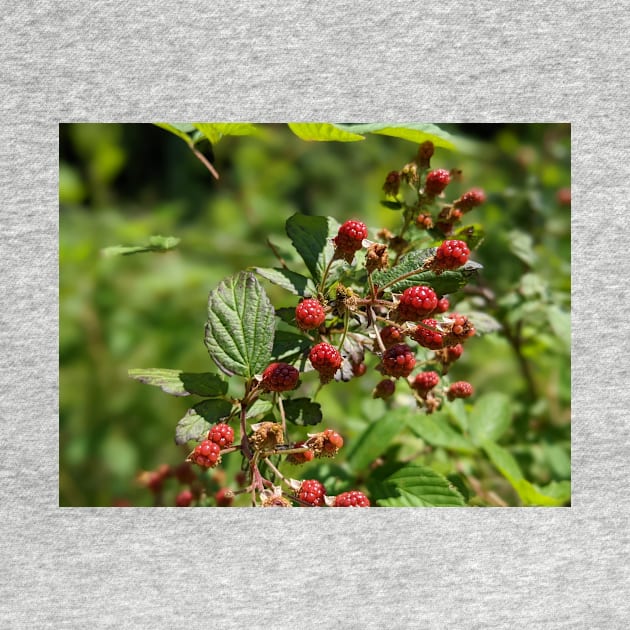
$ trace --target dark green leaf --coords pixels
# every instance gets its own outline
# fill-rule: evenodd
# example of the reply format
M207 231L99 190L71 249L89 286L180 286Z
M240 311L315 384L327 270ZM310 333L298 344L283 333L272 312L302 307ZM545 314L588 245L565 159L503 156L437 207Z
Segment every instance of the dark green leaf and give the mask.
M251 272L242 272L237 275L226 279L209 295L205 342L211 357L222 371L229 375L238 375L249 379L261 372L270 362L274 336L275 322L274 310L263 288Z
M315 425L322 421L322 414L320 405L311 401L307 398L297 398L283 401L284 410L287 421L299 426L310 426Z
M364 140L363 136L344 130L339 126L327 123L287 123L293 133L303 140L310 141L331 141L350 142Z
M434 124L422 123L409 123L405 124L393 123L369 123L367 124L337 124L338 127L347 131L354 133L362 134L371 133L396 137L420 144L428 140L432 141L435 146L453 150L456 148L455 143L455 138Z
M380 201L380 204L385 207L392 210L398 210L402 209L403 206L401 202L395 201Z
M471 438L476 444L480 445L487 440L494 442L498 440L509 427L512 419L512 412L510 400L508 396L499 392L495 392L482 395L477 400L469 416L469 429Z
M297 213L290 217L286 223L286 231L295 248L304 261L314 281L319 282L326 267L333 255L334 249L332 238L338 233L339 223L330 217L310 216Z
M275 315L282 321L292 326L296 326L296 314L295 316L296 309L293 307L283 307L275 309Z
M405 410L399 410L387 413L384 417L370 423L364 432L362 433L348 457L348 461L355 470L364 470L380 455L388 448L392 440L404 427L404 420L400 417L404 415Z
M455 292L468 283L471 278L475 277L482 266L476 262L468 261L465 265L455 271L447 271L437 274L433 271L420 271L391 285L387 290L396 293L404 291L406 288L420 284L430 286L437 294L442 295ZM402 257L396 267L376 272L373 275L374 282L379 286L383 286L410 272L421 269L426 260L436 252L435 247L410 253Z
M208 399L200 402L193 406L194 412L209 422L213 422L215 423L228 416L231 412L232 406L229 402L219 399Z
M384 507L460 507L465 505L464 499L455 486L444 477L428 468L420 466L406 466L387 478L384 483L378 485L378 493L377 504Z
M296 295L303 296L314 296L317 292L312 280L298 273L282 268L265 268L255 267L254 271L264 278Z
M471 492L466 483L463 477L459 474L455 473L452 473L446 476L446 478L459 492L462 496L467 503L471 496Z
M411 414L408 414L406 421L411 430L429 444L433 446L443 447L457 452L468 453L475 453L475 446L452 427L443 413L436 413L429 415L419 412Z
M302 335L288 331L277 330L276 333L272 350L272 356L274 360L287 362L304 353L311 347L312 343L309 339Z
M128 375L132 378L146 384L160 387L164 392L178 396L193 394L210 397L219 397L226 394L229 385L217 375L210 373L189 373L178 370L154 368L150 369L128 369Z
M174 237L166 237L157 235L149 237L148 244L139 246L113 246L102 249L101 254L105 257L111 257L121 255L129 255L138 253L153 252L165 252L175 248L179 244L181 239Z

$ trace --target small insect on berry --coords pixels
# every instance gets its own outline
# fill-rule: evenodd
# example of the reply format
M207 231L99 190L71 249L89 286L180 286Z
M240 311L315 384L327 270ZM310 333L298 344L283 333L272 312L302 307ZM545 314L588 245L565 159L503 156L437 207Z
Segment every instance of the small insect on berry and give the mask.
M458 268L465 264L468 260L470 251L467 245L464 241L456 240L446 240L437 249L433 265L433 269L445 270L449 270Z
M223 448L228 448L234 441L234 429L227 424L221 423L212 427L209 432L207 439L213 442Z
M334 507L370 507L370 501L362 492L354 490L340 494L335 498Z
M427 286L418 285L406 288L401 296L394 315L397 320L402 322L407 321L419 321L434 311L438 304L438 300L437 296L432 288Z
M317 480L304 480L301 485L298 494L298 498L303 502L311 505L315 507L324 506L324 497L326 493L326 490L323 484Z
M309 358L314 369L319 372L321 382L326 383L332 380L337 370L341 367L342 361L341 355L337 349L328 343L322 342L313 347L310 351Z
M292 390L297 387L299 378L299 372L295 367L285 363L271 363L264 371L262 375L261 387L267 391L279 392Z
M457 398L467 398L473 395L474 391L472 385L465 381L459 381L450 385L449 389L447 391L447 398L451 401Z
M343 258L348 262L352 262L355 253L362 248L362 243L368 234L367 226L361 222L353 220L349 220L340 227L337 235L333 240L336 250L337 257Z
M382 358L381 370L384 374L396 377L407 377L415 367L416 361L414 354L410 347L405 344L399 344L386 350Z
M298 326L303 330L310 330L318 328L324 323L326 316L325 310L318 300L311 298L307 298L297 305L295 313Z
M437 169L427 173L425 184L425 192L429 195L436 196L442 193L448 185L451 179L449 171L442 169Z
M190 457L191 461L204 468L210 468L216 466L221 461L220 450L221 450L219 445L209 440L205 440L196 446Z

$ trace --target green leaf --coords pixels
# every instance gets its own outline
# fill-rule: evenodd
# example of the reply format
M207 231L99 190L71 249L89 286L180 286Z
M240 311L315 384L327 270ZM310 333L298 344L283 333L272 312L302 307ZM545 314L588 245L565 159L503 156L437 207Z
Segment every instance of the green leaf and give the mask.
M319 282L328 263L334 255L334 248L332 238L337 234L340 224L331 217L311 216L298 213L290 217L286 223L286 231L293 245L304 261L314 281Z
M383 483L377 485L378 497L375 502L382 507L460 507L465 505L464 499L455 486L444 477L428 468L420 466L406 466L386 479Z
M190 146L192 145L192 141L185 129L186 126L166 123L153 123L157 126L175 135L186 142ZM192 132L192 125L189 125L190 129Z
M287 421L299 426L310 426L315 425L322 421L322 417L321 406L307 398L297 398L283 401L283 405Z
M148 244L139 246L113 246L102 249L101 254L105 257L111 257L121 255L129 255L138 253L153 252L165 252L174 248L179 244L181 239L174 237L166 237L157 235L149 237Z
M129 377L146 384L160 387L164 392L178 396L186 396L190 394L194 394L209 397L219 397L227 394L228 384L215 374L209 373L189 373L178 370L151 368L149 369L132 369L128 370Z
M478 272L483 267L475 262L469 260L465 265L456 270L443 272L437 275L434 271L421 271L394 283L387 290L394 293L402 292L407 288L420 284L430 286L437 294L442 295L455 292L468 283ZM384 286L400 277L417 269L421 269L426 260L436 252L435 248L430 248L409 253L401 258L398 264L393 268L375 272L373 276L374 282L379 286Z
M196 404L192 408L196 414L208 421L215 423L228 416L231 412L232 406L228 401L219 399L206 399Z
M193 127L199 130L213 145L219 142L222 137L229 135L235 136L252 135L258 135L259 131L252 123L193 123Z
M436 413L429 415L422 413L414 413L407 416L406 422L412 431L430 445L446 448L453 451L470 454L475 452L475 446L452 427L449 423L444 413Z
M512 412L510 398L506 395L499 392L483 394L477 400L469 416L469 430L471 438L476 444L480 445L487 440L494 442L498 440L509 427L512 419Z
M507 236L509 248L512 253L527 265L531 267L537 262L537 256L533 248L533 237L528 233L517 230L512 230Z
M550 305L547 309L547 315L550 326L554 333L563 344L566 350L570 350L571 344L571 316L570 312L564 311L555 305Z
M294 327L296 326L296 322L295 307L282 307L275 309L275 315L282 321Z
M181 445L191 440L199 441L205 437L212 425L219 420L228 416L231 410L231 405L227 401L221 400L206 400L199 403L187 411L183 418L177 423L175 434L175 440L176 444Z
M452 150L456 149L454 137L434 124L422 123L409 123L405 124L393 123L370 123L366 124L339 124L336 126L351 133L364 134L370 133L391 136L407 140L419 144L429 140L436 146Z
M392 210L401 210L403 207L402 203L397 201L380 201L380 204L385 207Z
M343 130L340 126L327 123L288 123L289 127L294 134L303 140L308 141L329 141L350 142L364 140L363 136Z
M485 237L485 232L481 225L477 224L471 224L460 229L450 238L465 241L471 251L479 246ZM440 238L444 238L442 234Z
M458 309L458 312L462 313L471 320L474 325L475 329L478 334L488 334L500 331L502 329L502 325L493 317L487 313L482 311L471 311L464 309Z
M348 456L348 463L356 470L364 470L380 455L388 448L392 440L404 427L404 421L401 416L405 410L390 412L390 413L368 425L367 429L363 432Z
M274 337L275 321L274 309L263 288L252 272L241 272L237 275L226 279L209 295L208 308L208 318L205 331L205 343L210 355L220 369L228 375L238 375L248 379L261 372L269 364Z
M272 358L277 361L282 361L287 362L306 352L312 346L312 342L306 337L302 335L288 331L277 330L276 333L272 350Z
M273 404L269 401L260 399L257 399L251 406L247 408L246 413L246 419L250 419L267 413L273 408Z
M257 274L275 284L296 295L303 296L313 296L318 292L311 279L298 273L282 268L265 268L255 267L254 270Z

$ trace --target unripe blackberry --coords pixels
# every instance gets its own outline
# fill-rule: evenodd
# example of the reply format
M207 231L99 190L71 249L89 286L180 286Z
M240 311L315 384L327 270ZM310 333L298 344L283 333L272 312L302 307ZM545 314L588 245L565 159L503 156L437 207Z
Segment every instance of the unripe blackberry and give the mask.
M207 439L217 444L222 448L227 448L232 445L234 438L234 429L227 424L221 423L212 427L209 432Z
M298 498L303 502L315 506L324 506L324 497L326 493L326 490L323 484L317 480L304 480L301 485L298 494Z
M192 492L188 489L180 491L177 496L175 502L175 507L189 507L192 502L194 497Z
M334 503L334 507L370 507L370 501L361 491L350 491L341 494L336 497Z
M444 340L444 346L451 346L456 345L470 337L474 336L476 331L472 323L466 316L456 313L451 313L445 321L444 326L446 326L447 330Z
M450 304L449 299L445 297L444 297L440 299L439 298L437 306L435 310L436 313L443 313L449 310Z
M389 348L393 346L404 342L405 336L404 332L396 326L389 325L383 328L380 332L380 336L385 348Z
M437 329L437 321L433 319L425 319L412 331L411 336L418 344L426 348L434 350L438 350L442 348L444 343L444 334Z
M457 201L453 202L453 206L459 209L463 212L467 212L484 203L486 199L486 196L483 190L479 189L474 189L462 195Z
M437 249L433 265L433 269L447 270L459 268L467 262L469 257L470 251L467 245L464 241L456 240L446 240Z
M303 330L310 330L318 328L324 323L326 315L325 310L318 300L311 298L304 300L297 305L295 313L298 326Z
M314 369L319 372L321 382L326 383L332 380L336 371L341 367L342 362L342 358L338 350L328 343L322 342L313 347L310 351L309 358Z
M355 252L362 248L362 241L367 238L368 232L365 224L358 221L351 220L346 222L340 227L337 235L333 240L336 249L337 255L346 259L346 261L351 262Z
M466 398L471 397L474 391L471 384L465 381L459 381L450 385L449 389L447 391L447 396L450 401L454 400L456 398Z
M326 429L325 431L311 435L304 445L307 446L311 449L316 457L331 457L335 456L344 443L343 437L338 433L331 429Z
M407 377L415 367L416 361L414 354L410 347L405 344L399 344L386 350L383 356L381 367L382 373L388 375L396 377Z
M204 468L210 468L215 466L221 461L220 450L221 450L219 445L209 440L205 440L196 446L190 457L191 461Z
M354 376L358 378L359 377L363 376L366 372L367 371L367 367L365 363L356 363L352 365L352 371Z
M372 396L375 399L381 398L382 399L386 399L390 397L394 394L395 390L395 382L390 379L384 379L377 384L373 391Z
M299 378L299 371L294 367L286 363L271 363L264 371L262 375L261 387L267 391L279 392L292 390L297 387Z
M446 348L446 356L448 363L453 362L460 358L463 353L464 348L463 348L462 344L457 344Z
M385 182L383 186L383 190L386 195L395 196L398 194L401 180L399 171L391 171L386 177Z
M439 381L439 375L434 371L428 371L417 374L412 384L412 388L416 390L421 394L426 393L438 385Z
M427 173L425 184L425 192L429 195L436 196L442 193L449 183L450 181L450 172L444 169L437 169Z
M233 491L228 488L221 488L216 492L215 496L215 500L218 507L227 507L231 506L234 500L234 495Z
M416 218L416 224L419 228L428 230L433 227L433 220L430 214L420 213Z
M431 287L418 285L405 289L401 296L394 315L398 321L419 321L434 311L437 306L438 302L437 296Z
M287 461L292 464L297 465L303 464L313 460L314 454L312 450L307 450L300 453L293 453L287 456ZM305 441L300 441L294 444L294 448L300 448L305 446Z

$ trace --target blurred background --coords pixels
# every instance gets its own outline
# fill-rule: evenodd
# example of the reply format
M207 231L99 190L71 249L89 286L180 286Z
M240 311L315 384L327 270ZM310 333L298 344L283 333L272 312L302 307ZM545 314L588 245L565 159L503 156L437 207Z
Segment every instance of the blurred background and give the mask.
M173 397L128 378L127 369L156 367L216 372L203 343L207 296L222 278L250 266L275 266L268 237L289 260L292 250L283 230L286 219L295 212L333 216L339 221L357 217L372 227L397 228L400 215L380 205L384 176L415 158L416 144L400 139L368 134L365 141L348 143L305 143L283 125L262 125L259 136L225 138L205 151L221 176L217 181L181 140L156 126L129 124L61 124L60 129L60 461L59 498L61 506L153 505L153 496L136 480L140 471L181 463L188 450L174 445L174 426L191 405L190 399ZM483 226L487 237L473 258L485 266L478 284L493 299L489 311L504 329L470 341L462 358L452 369L453 380L471 380L477 392L502 391L513 397L515 424L504 439L529 479L541 484L570 478L570 126L563 124L441 125L462 140L458 152L437 148L431 168L462 169L461 180L448 186L448 200L475 186L485 190L489 200L464 218ZM351 438L360 433L381 403L369 397L377 378L371 373L348 384L332 383L318 395L327 423ZM101 249L117 245L141 245L156 233L181 238L180 246L172 251L103 258ZM491 467L476 470L483 482L510 499L510 490ZM264 282L274 306L295 305L295 297ZM456 299L476 300L471 294Z

